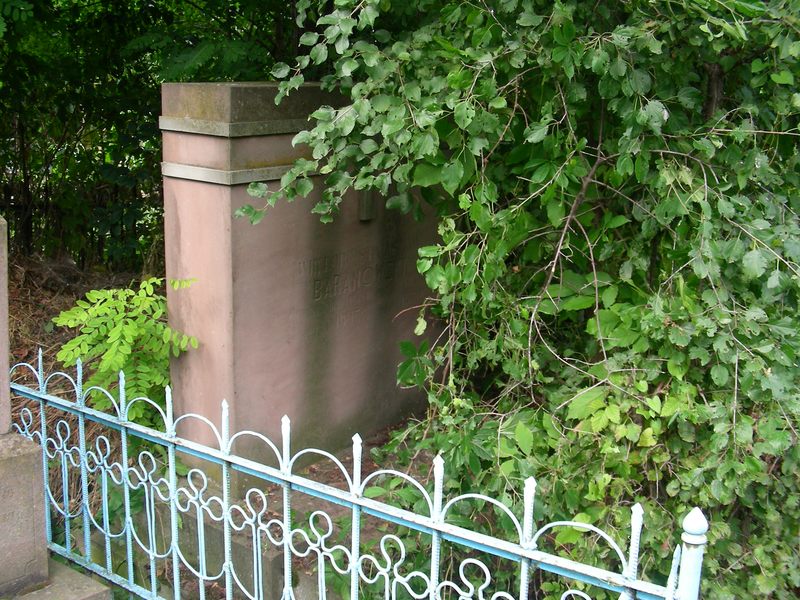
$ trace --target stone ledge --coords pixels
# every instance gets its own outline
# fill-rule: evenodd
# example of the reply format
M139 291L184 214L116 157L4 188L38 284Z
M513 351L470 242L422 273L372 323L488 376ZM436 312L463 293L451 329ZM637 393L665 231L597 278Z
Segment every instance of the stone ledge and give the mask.
M320 90L319 84L307 83L292 91L284 101L276 106L275 101L279 88L276 82L236 82L232 83L162 83L162 117L245 125L257 122L282 122L299 120L305 124L309 115L322 105L343 106L346 102L344 98L336 94Z
M50 559L49 564L49 571L50 575L49 582L46 586L26 594L12 597L0 597L1 600L111 600L111 591L107 586L89 577L78 572L63 564Z
M167 177L231 186L245 184L258 181L272 181L279 180L289 170L291 166L283 166L238 170L224 170L165 162L162 165L162 176Z
M184 117L178 117L160 116L159 121L160 130L232 138L296 133L310 127L307 119L287 119L233 123L221 121L214 121Z

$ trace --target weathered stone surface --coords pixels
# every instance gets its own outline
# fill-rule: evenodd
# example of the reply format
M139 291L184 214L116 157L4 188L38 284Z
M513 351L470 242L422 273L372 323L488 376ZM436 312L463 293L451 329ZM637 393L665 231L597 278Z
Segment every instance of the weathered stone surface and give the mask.
M9 379L8 301L7 236L7 222L0 216L0 435L7 433L11 430L11 415Z
M47 585L39 589L20 596L16 596L17 600L111 600L111 590L105 585L96 580L80 573L61 563L50 559L49 564L50 579Z
M291 98L276 106L274 101L278 90L278 83L258 82L254 83L167 83L162 85L162 110L161 125L164 130L185 131L229 137L245 137L263 135L292 133L303 129L309 115L322 104L342 105L341 97L321 91L318 85L307 84L292 93Z
M234 138L169 131L163 131L163 155L170 158L171 163L223 170L239 170L290 165L295 159L308 155L308 151L303 147L293 147L290 142L295 135L291 134Z
M16 433L0 435L0 538L2 545L0 556L0 597L13 594L42 585L47 579L47 555L43 510L43 496L41 466L41 450L39 446Z
M384 199L348 198L334 224L324 225L309 211L320 196L319 186L307 200L277 204L257 227L232 215L239 206L259 201L247 195L246 185L223 185L165 175L165 229L167 277L196 280L190 288L168 292L171 325L198 337L201 346L173 362L172 379L178 413L197 412L218 423L221 398L230 401L231 430L253 429L279 442L281 415L292 418L293 448L315 446L333 450L347 444L354 433L368 434L395 422L421 403L418 393L396 387L396 366L401 360L398 341L412 338L417 310L428 292L415 269L416 249L434 239L433 219L421 224L384 208ZM164 113L187 118L265 120L306 115L328 98L308 86L275 109L273 86L215 84L207 86L208 99L203 101L203 85L164 86ZM167 131L165 135L164 162L227 170L248 165L288 166L301 150L291 148L291 136L281 135L226 139ZM178 432L209 444L215 441L206 428L186 426ZM271 453L263 444L237 447L246 454L265 461Z

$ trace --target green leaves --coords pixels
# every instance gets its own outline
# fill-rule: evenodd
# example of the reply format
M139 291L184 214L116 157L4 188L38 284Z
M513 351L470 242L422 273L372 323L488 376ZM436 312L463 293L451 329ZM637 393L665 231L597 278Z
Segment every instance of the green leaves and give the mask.
M279 62L274 65L270 72L273 77L277 79L282 79L289 75L290 69L289 65L284 63Z
M564 218L566 209L563 203L557 200L548 201L546 208L548 220L553 227L558 227Z
M711 377L714 383L719 386L723 386L727 384L729 380L730 376L727 368L723 365L715 365L711 370Z
M169 328L166 324L166 298L156 291L163 285L163 278L150 278L141 282L138 289L91 290L86 295L86 300L78 301L75 307L59 314L53 321L56 325L77 329L77 335L58 350L57 358L67 366L72 366L81 358L88 374L84 387L98 386L113 392L117 388L120 370L127 375L126 390L129 397L143 396L163 405L165 400L164 389L169 383L169 359L189 349L199 347L197 339ZM155 411L142 411L137 421L142 424L163 429L164 423ZM111 408L107 396L96 392L89 397L92 405L101 410ZM191 279L172 282L176 290L191 286Z
M417 186L426 187L432 186L440 183L442 176L442 170L440 166L428 164L429 163L421 163L416 166L413 175L413 184Z
M338 62L337 69L340 75L344 77L349 77L359 66L359 62L352 58L348 58Z
M549 129L549 123L538 123L528 127L525 131L525 141L529 143L538 143L545 139Z
M742 261L744 276L750 279L758 278L765 273L767 266L767 262L762 251L757 249L753 249L745 254Z
M521 450L525 455L529 455L531 453L533 446L533 437L534 435L530 427L520 420L515 429L514 437L517 444Z
M464 169L462 163L458 159L444 166L441 170L441 181L442 185L447 192L452 195L457 191L464 173Z
M766 20L758 3L640 3L609 6L586 3L496 3L493 8L444 0L418 15L393 5L380 17L392 21L391 31L358 31L347 19L363 22L356 5L344 2L309 26L337 59L324 83L350 98L352 117L329 108L314 114L311 130L301 138L329 180L326 201L316 210L328 219L348 188L392 189L386 205L436 215L437 243L421 247L415 267L432 295L411 327L426 336L432 318L446 330L434 348L404 344L398 381L424 388L430 403L428 420L403 442L443 452L454 469L470 474L469 483L515 498L523 478L534 474L552 501L541 509L543 518L580 518L612 529L624 526L629 515L621 511L643 490L656 495L648 516L659 530L670 531L686 506L696 503L735 516L713 542L719 562L708 568L726 572L718 597L756 593L750 575L764 568L779 582L777 568L731 563L733 554L745 562L759 544L773 544L750 527L771 528L758 498L799 496L798 483L774 467L771 482L747 461L757 455L799 467L800 457L773 454L787 444L786 431L798 430L795 367L799 354L800 240L796 124L800 110L800 95L796 91L800 36L785 24L787 8L773 2ZM575 556L588 556L593 546L575 530L558 533ZM797 525L800 509L786 516L771 515L769 523ZM287 196L296 195L300 172L287 186ZM748 514L750 534L736 515Z
M577 394L569 401L567 417L571 419L583 420L601 411L605 406L605 399L609 391L603 386L595 386L581 391Z
M309 54L310 59L312 60L314 65L319 65L326 61L328 57L328 50L326 44L316 44L311 50Z
M662 127L669 117L669 113L663 103L657 100L651 100L642 108L637 116L637 122L641 124L646 124L654 133L659 134Z
M777 73L771 73L770 78L773 82L779 85L794 85L795 80L792 72L787 70L783 70Z
M457 125L462 129L467 129L475 115L475 108L467 101L458 103L454 110L454 118Z

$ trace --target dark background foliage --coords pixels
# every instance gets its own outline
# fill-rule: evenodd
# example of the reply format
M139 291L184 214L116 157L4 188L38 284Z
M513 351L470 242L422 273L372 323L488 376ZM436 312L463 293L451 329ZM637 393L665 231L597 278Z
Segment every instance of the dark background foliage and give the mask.
M30 2L3 0L0 5L4 26L0 42L0 161L4 165L0 174L0 210L9 223L12 248L16 251L68 258L85 267L104 265L113 269L138 270L149 260L148 269L158 271L162 250L159 111L161 81L264 80L273 61L292 57L299 33L292 18L292 7L280 2L205 0L190 1L132 0L105 2L86 0L58 0Z

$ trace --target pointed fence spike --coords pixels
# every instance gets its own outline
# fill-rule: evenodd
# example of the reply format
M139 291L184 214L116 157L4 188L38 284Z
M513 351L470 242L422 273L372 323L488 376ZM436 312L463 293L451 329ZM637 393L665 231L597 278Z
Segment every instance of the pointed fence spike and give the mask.
M525 546L530 542L533 534L533 513L535 501L535 495L537 484L534 477L530 477L525 480L524 487L524 498L523 533L522 545Z
M703 557L707 540L706 534L709 529L709 522L699 507L694 507L683 521L683 532L681 537L683 542L678 580L677 597L683 600L698 600L699 594Z
M631 508L631 535L627 565L624 574L627 580L634 581L638 579L638 565L641 535L643 524L643 518L644 510L640 503L636 503ZM629 591L623 591L618 600L632 600L634 596Z
M441 454L437 454L433 460L434 472L435 476L439 476L439 477L443 476L444 470L444 460Z
M440 454L438 454L433 460L434 480L434 492L433 505L434 513L432 516L437 519L439 518L442 506L443 496L444 463L444 460Z
M45 381L43 363L43 351L41 347L38 349L37 364L37 374L39 385L40 392L43 393L45 392Z
M83 362L79 357L76 361L76 383L75 391L77 403L81 406L85 406L85 399L83 396Z
M171 386L167 385L165 388L165 397L166 423L165 423L167 435L174 436L175 434L174 418Z
M290 453L291 445L290 441L291 431L291 422L288 415L284 415L281 420L282 446L282 466L284 470L288 470L289 465L291 458Z
M633 563L637 563L634 566L634 573L638 567L638 552L644 520L644 509L640 503L636 503L631 509L631 540L629 560Z
M674 551L670 572L666 586L667 594L664 600L674 600L677 584L678 571L681 555L681 546L677 545Z
M120 371L119 374L119 415L118 415L121 420L126 420L126 401L125 378L124 371Z
M699 536L703 536L709 531L709 524L705 516L699 507L694 507L683 520L682 525L684 532L690 535Z
M223 399L221 403L221 432L222 448L219 449L224 452L228 452L228 447L230 431L229 405L226 399Z
M361 436L357 433L352 436L353 446L353 475L352 484L353 486L352 493L360 495L359 490L361 483L362 456L363 450L363 442Z
M533 515L537 483L534 477L528 477L524 483L523 499L524 507L523 519L520 545L524 548L530 548L533 535L533 523L534 519ZM518 597L522 600L526 600L529 596L530 574L530 560L524 557L520 562L520 573L519 577L520 585L520 592Z

